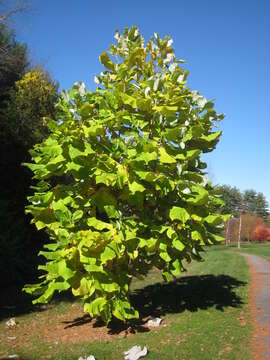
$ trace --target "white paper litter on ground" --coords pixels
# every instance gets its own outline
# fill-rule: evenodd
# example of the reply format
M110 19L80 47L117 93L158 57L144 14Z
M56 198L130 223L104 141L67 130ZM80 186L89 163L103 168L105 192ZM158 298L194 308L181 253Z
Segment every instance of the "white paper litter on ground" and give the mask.
M136 345L129 349L128 351L124 352L125 358L125 360L137 360L142 357L146 356L148 351L146 345L142 350L141 346Z
M7 336L8 340L15 340L16 338L16 336L8 336L8 338ZM0 357L0 359L1 359L1 358Z
M78 358L78 360L96 360L94 356L92 355L89 356L85 358L81 357Z
M10 319L6 322L6 326L9 327L13 327L17 325L15 319L16 318L12 318Z
M147 325L151 327L159 327L161 325L162 319L157 317L152 317L147 321Z

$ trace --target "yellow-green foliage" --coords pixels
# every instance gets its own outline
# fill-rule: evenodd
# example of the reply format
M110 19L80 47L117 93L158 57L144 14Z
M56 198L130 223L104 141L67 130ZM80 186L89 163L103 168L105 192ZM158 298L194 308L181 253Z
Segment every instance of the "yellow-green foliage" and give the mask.
M28 72L24 75L22 79L16 82L17 100L17 105L19 109L23 103L23 99L27 99L29 101L35 101L38 96L40 103L45 103L50 96L53 100L55 97L55 85L49 80L47 75L40 69L35 69Z
M219 227L223 222L223 216L214 212L221 203L204 177L205 164L200 159L201 153L213 151L222 132L213 131L217 121L224 117L215 112L213 102L207 100L197 92L192 92L186 85L187 72L179 66L172 47L172 40L168 37L161 39L157 34L146 44L135 26L123 34L115 33L116 44L110 47L110 55L104 51L99 58L106 70L94 80L99 84L95 92L87 91L83 83L77 83L67 93L63 92L58 104L58 121L49 121L51 136L31 152L34 163L28 164L39 184L28 208L38 229L46 228L52 241L41 254L47 259L47 264L41 267L45 272L42 283L24 289L29 292L40 296L36 302L47 302L55 291L62 291L71 288L73 293L84 301L84 308L92 317L101 316L108 323L112 315L123 320L138 317L138 312L131 306L128 296L131 277L145 275L154 266L163 270L164 279L168 281L171 276L178 276L183 269L183 260L199 259L202 246L219 240Z
M23 77L15 83L15 88L11 93L11 98L9 106L9 114L11 118L10 127L14 128L20 139L28 145L41 141L44 137L48 135L48 130L43 121L43 116L49 116L54 118L54 108L57 97L57 85L53 83L48 74L39 68L36 68L26 73L25 73Z

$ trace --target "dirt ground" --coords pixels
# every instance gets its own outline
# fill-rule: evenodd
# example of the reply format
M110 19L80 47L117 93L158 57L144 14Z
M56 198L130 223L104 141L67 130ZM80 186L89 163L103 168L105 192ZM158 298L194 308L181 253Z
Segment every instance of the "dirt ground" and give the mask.
M147 318L139 322L133 322L131 326L116 321L112 321L108 328L103 322L95 320L91 320L89 316L83 312L82 304L77 303L67 304L61 312L56 313L52 313L51 308L53 305L48 306L42 310L31 314L31 319L20 322L20 317L15 318L16 326L9 328L6 326L1 328L0 335L0 342L6 343L8 341L9 345L14 351L23 344L33 343L33 340L39 341L41 340L50 343L71 343L98 341L108 342L117 337L122 338L129 336L134 333L139 332L146 332L150 331L146 324Z

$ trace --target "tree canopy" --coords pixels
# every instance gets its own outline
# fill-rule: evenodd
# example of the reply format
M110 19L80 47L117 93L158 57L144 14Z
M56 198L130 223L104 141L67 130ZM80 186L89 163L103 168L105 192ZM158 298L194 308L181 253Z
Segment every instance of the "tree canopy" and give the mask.
M53 82L50 77L49 74L40 68L34 68L25 73L20 80L16 81L15 85L9 94L10 97L6 111L6 125L10 134L20 143L28 149L29 149L36 143L41 141L48 136L49 132L46 124L43 118L47 116L54 118L55 108L57 97L58 84Z
M9 91L14 85L16 81L20 80L24 73L29 63L27 55L27 48L26 44L21 44L16 41L14 33L4 24L0 24L0 115L2 119L3 114L2 112L5 105L5 101L8 99Z
M252 189L246 190L242 192L238 189L236 187L232 187L228 185L219 185L215 187L217 191L221 196L224 202L224 206L221 211L221 213L231 213L234 217L239 217L240 212L245 212L261 217L266 220L269 213L269 206L267 201L264 195L260 192L257 193L256 191Z
M221 210L221 213L225 214L228 213L232 214L234 217L238 217L241 209L243 199L240 190L235 187L232 187L228 185L220 185L216 187L217 192L221 195L222 200L224 201L224 205Z
M139 316L129 301L129 288L132 277L145 275L154 266L162 270L165 281L182 273L184 260L199 259L203 245L211 244L220 239L219 232L225 218L214 210L222 203L205 177L206 164L201 161L200 154L214 150L221 134L220 130L215 132L216 122L224 117L214 111L214 104L196 91L191 91L187 85L187 71L179 65L184 62L175 58L171 37L160 38L156 33L146 44L137 27L115 33L116 43L101 54L100 60L105 69L95 80L98 85L96 91L87 91L83 83L77 83L67 92L63 92L58 103L57 121L47 120L51 134L43 143L37 144L31 152L34 162L26 165L31 169L38 184L34 195L29 198L30 204L27 209L38 229L46 228L52 242L41 253L47 260L47 264L39 268L45 271L41 283L24 287L25 291L39 296L35 302L48 302L55 292L69 289L84 301L84 308L92 317L100 316L108 323L112 316L124 320Z

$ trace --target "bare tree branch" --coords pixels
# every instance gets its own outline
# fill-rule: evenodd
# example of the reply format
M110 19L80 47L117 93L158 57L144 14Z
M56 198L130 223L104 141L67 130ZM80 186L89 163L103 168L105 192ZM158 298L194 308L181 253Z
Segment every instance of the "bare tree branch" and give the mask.
M30 7L31 0L17 0L9 1L8 5L6 1L0 0L0 25L1 31L5 32L5 28L9 33L8 27L9 29L8 23L11 21L9 20L18 14L29 12L28 11ZM22 61L22 57L18 53L14 53L14 51L10 51L10 43L0 42L0 81L4 75L4 73L8 73L11 72L18 75L22 72L16 70L18 64Z
M16 0L14 6L13 4L12 9L5 9L6 12L4 14L0 14L0 24L5 23L7 23L8 20L15 15L21 13L26 12L30 5L30 1L26 0Z

